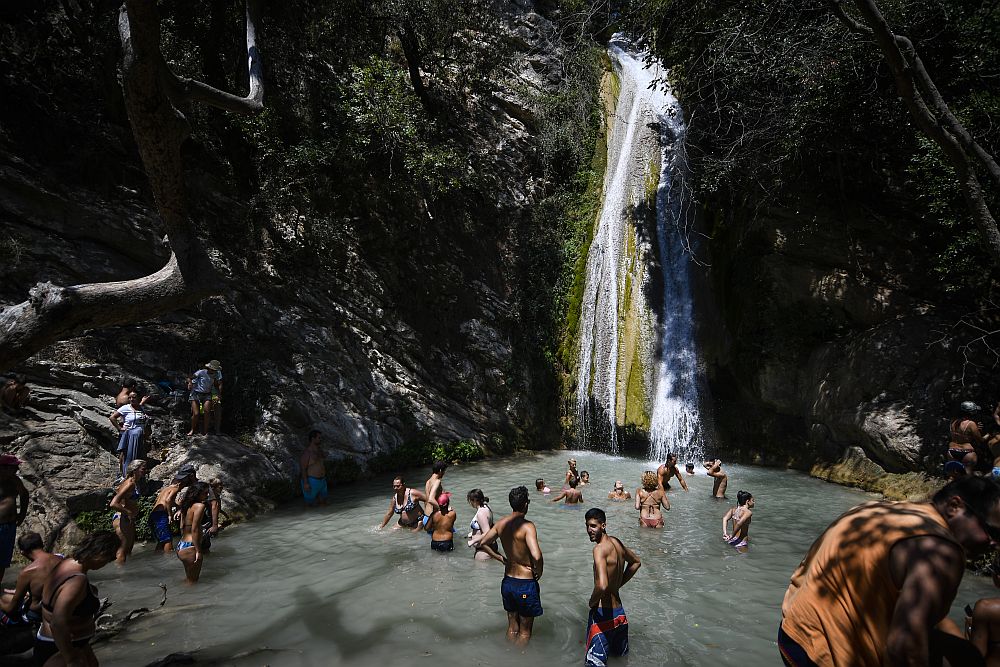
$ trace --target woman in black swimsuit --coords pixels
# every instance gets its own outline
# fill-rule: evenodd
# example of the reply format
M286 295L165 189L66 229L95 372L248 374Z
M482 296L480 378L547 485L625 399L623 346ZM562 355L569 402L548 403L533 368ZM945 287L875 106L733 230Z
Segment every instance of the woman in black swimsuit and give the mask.
M57 664L50 659L58 654L65 664L77 664L95 667L99 664L89 644L96 631L96 620L101 607L96 588L90 584L86 573L91 570L97 570L114 560L121 543L117 535L110 531L98 531L84 537L71 558L66 558L53 569L43 587L41 604L43 621L35 640L33 657L36 665Z
M388 510L380 527L384 528L389 522L394 514L399 515L398 526L417 530L422 526L423 512L421 503L429 503L432 507L432 513L438 509L438 505L436 501L427 497L422 491L406 487L404 479L400 476L396 476L393 481L393 488L394 492L391 498Z

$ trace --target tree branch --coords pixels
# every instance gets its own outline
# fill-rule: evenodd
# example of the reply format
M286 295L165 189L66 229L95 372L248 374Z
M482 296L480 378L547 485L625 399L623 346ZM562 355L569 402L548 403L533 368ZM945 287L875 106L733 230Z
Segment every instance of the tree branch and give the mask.
M893 75L898 94L919 129L939 146L958 177L961 193L966 202L966 206L995 265L1000 266L1000 231L986 201L981 184L975 170L975 164L982 166L994 182L1000 184L1000 171L992 157L975 142L962 123L952 114L920 59L913 44L908 38L895 35L880 11L875 0L853 0L863 21L852 18L844 9L841 0L827 0L833 12L850 30L873 38L881 51Z
M0 370L8 368L55 342L93 328L139 322L194 304L208 296L221 293L224 286L189 214L186 198L181 147L189 134L189 122L178 107L184 107L187 100L197 100L242 113L260 110L263 94L261 62L256 42L258 0L247 0L246 20L250 91L245 99L225 93L203 83L178 78L170 72L160 50L160 23L155 0L126 0L119 14L119 31L123 49L121 73L126 107L133 133L172 252L167 264L151 275L133 280L62 287L42 282L30 290L28 301L0 309Z
M263 110L263 97L264 91L262 61L257 45L256 36L259 14L259 0L246 0L246 39L249 80L249 94L244 98L221 90L198 80L177 76L163 63L163 74L168 77L168 84L176 90L184 100L204 103L225 110L237 113L255 113Z

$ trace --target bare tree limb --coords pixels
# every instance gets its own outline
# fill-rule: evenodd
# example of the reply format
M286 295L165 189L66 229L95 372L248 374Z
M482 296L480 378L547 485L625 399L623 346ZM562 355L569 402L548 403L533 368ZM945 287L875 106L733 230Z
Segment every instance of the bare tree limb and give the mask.
M263 96L262 69L256 38L258 0L247 0L247 45L250 93L243 99L202 83L176 77L167 67L160 48L160 23L155 0L126 0L118 16L123 55L121 71L126 108L138 149L150 183L155 203L165 228L172 253L166 265L154 274L133 280L62 287L43 282L30 290L28 301L0 309L0 369L7 369L54 342L93 328L139 322L194 304L208 296L221 293L224 286L190 216L186 198L181 147L190 132L188 121L180 109L189 100L199 101L240 113L260 111Z
M917 126L925 135L939 146L958 177L961 193L966 202L966 206L995 265L1000 266L1000 230L985 198L983 186L976 171L977 165L984 169L993 183L1000 185L1000 169L995 161L971 136L965 127L952 113L924 66L911 40L894 34L878 7L876 0L853 0L862 20L851 17L842 6L843 0L827 0L833 12L850 30L873 38L881 51L893 75L897 92Z

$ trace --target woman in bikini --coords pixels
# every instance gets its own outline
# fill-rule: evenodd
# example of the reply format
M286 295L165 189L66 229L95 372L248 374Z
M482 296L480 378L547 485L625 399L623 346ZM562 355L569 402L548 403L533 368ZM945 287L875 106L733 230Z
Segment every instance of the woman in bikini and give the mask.
M176 551L177 557L181 560L185 570L187 584L193 584L198 581L203 564L202 551L202 524L210 489L209 485L204 482L196 482L187 489L181 504L181 541L177 543Z
M664 528L663 516L660 509L670 511L670 504L663 490L658 487L658 479L655 472L647 470L642 475L641 480L642 486L637 489L635 496L635 509L640 511L639 525L654 528Z
M948 453L951 459L961 462L969 475L973 474L978 462L978 457L976 453L976 445L982 445L984 440L978 425L972 417L981 410L979 406L969 400L960 404L960 417L950 422L950 440L948 446Z
M116 561L119 565L124 564L131 553L136 539L136 531L135 522L139 512L138 500L141 495L139 484L144 478L147 471L146 460L138 459L130 463L126 472L126 478L116 489L116 493L109 505L114 512L113 519L113 527L121 542Z
M422 491L405 486L405 481L400 475L393 479L393 488L394 492L391 497L389 507L381 525L380 529L386 526L394 514L399 515L397 527L419 529L424 515L420 503L429 503L432 507L432 514L439 508L436 501L427 497Z
M33 657L36 665L74 664L95 667L99 664L89 644L96 631L96 619L102 607L96 588L90 584L87 572L101 568L115 559L120 545L120 539L112 531L98 531L84 537L70 559L66 558L53 569L43 586L41 607L43 620L35 639ZM58 654L62 661L50 660Z
M493 513L488 504L489 500L480 489L473 489L467 495L467 501L474 509L476 513L470 524L470 531L468 535L469 546L475 546L475 559L482 561L490 560L493 556L479 546L472 543L472 539L477 535L485 534L493 526ZM493 551L497 552L496 541L488 545Z
M565 476L564 489L568 488L570 479L575 478L577 486L581 480L580 474L577 470L577 460L572 458L567 461L568 465L568 469Z

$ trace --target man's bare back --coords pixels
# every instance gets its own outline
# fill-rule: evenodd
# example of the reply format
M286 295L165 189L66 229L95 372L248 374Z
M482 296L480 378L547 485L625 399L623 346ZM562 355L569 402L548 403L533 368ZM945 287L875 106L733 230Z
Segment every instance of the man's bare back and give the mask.
M539 556L540 554L537 545L537 532L534 524L521 513L514 513L497 522L496 528L504 551L505 574L515 579L537 579L541 577L541 559L535 560L532 556L532 545Z

